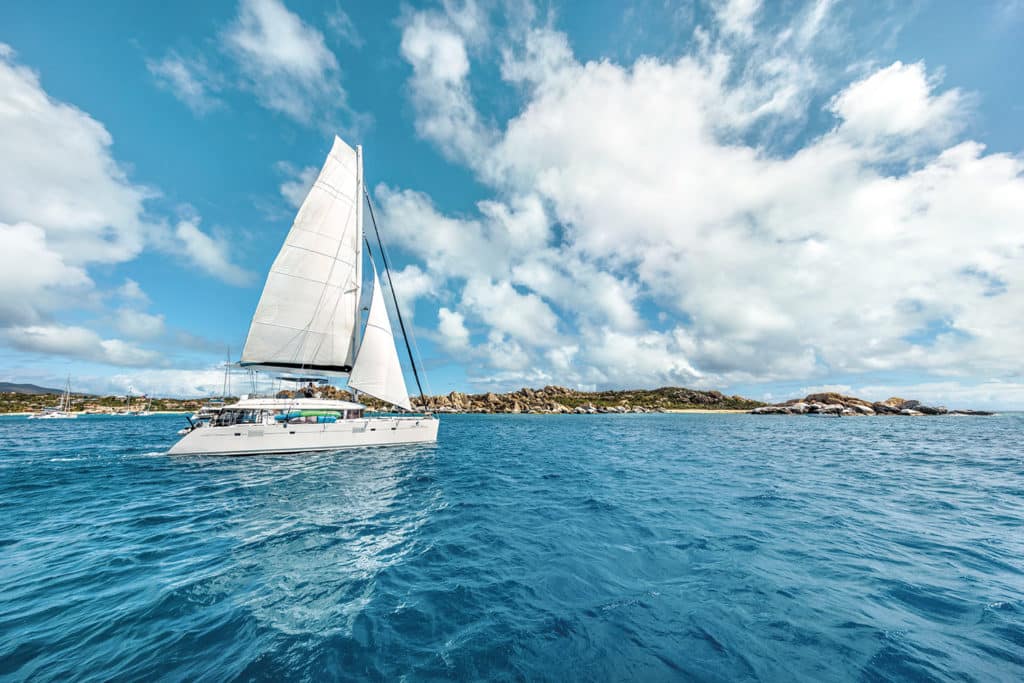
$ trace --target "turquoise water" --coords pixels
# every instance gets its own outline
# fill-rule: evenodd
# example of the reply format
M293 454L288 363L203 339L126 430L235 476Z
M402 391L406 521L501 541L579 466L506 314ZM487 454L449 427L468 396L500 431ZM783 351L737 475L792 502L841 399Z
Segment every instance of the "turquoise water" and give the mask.
M730 415L522 416L444 416L439 446L243 458L166 457L181 417L103 418L42 422L0 419L0 678L12 680L202 679L499 680L1024 680L1024 417L843 419Z

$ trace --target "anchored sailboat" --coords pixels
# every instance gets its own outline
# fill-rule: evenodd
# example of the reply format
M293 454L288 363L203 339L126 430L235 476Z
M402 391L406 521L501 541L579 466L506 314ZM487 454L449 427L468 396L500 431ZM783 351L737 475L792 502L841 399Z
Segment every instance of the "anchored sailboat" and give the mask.
M71 412L72 405L70 387L70 377L69 375L64 391L61 396L60 402L57 407L47 408L41 412L30 415L28 419L74 419L78 417L76 413Z
M363 232L363 200L370 201L364 189L361 146L353 149L337 137L320 173L303 203L269 273L243 349L240 365L249 369L296 373L302 377L326 378L348 375L348 387L408 411L412 409L373 255ZM244 397L237 403L223 408L203 429L191 429L171 449L170 454L251 454L333 450L344 447L435 442L439 423L434 416L366 417L364 404L306 396L301 398L268 398ZM364 248L371 259L373 291L361 341L359 337ZM377 231L380 261L390 282L388 263ZM410 362L419 386L419 376L410 350ZM406 330L394 298L403 336Z

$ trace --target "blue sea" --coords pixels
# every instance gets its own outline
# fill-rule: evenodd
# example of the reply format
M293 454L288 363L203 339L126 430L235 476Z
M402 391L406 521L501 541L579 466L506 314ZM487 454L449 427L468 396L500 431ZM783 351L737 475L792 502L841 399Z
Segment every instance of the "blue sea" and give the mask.
M1024 414L992 417L876 418L757 417L744 415L444 416L437 446L357 450L326 454L229 458L164 456L184 419L174 416L39 421L0 418L0 680L193 680L912 681L1024 681Z

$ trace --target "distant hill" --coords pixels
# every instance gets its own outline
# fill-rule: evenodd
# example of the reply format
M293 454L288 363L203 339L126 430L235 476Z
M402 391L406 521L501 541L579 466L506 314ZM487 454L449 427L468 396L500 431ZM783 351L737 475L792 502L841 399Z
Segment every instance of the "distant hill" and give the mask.
M6 382L0 382L0 393L16 393L33 395L50 394L59 394L64 393L62 389L47 388L32 384L22 384Z

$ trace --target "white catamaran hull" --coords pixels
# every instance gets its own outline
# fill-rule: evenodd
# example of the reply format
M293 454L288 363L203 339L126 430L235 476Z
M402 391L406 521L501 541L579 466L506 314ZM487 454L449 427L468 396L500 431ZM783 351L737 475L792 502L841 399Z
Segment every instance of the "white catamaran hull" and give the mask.
M170 449L169 455L205 454L210 455L248 455L326 451L355 447L432 443L437 441L439 420L432 417L377 417L345 420L321 424L242 424L230 426L209 426L193 430L187 434Z

